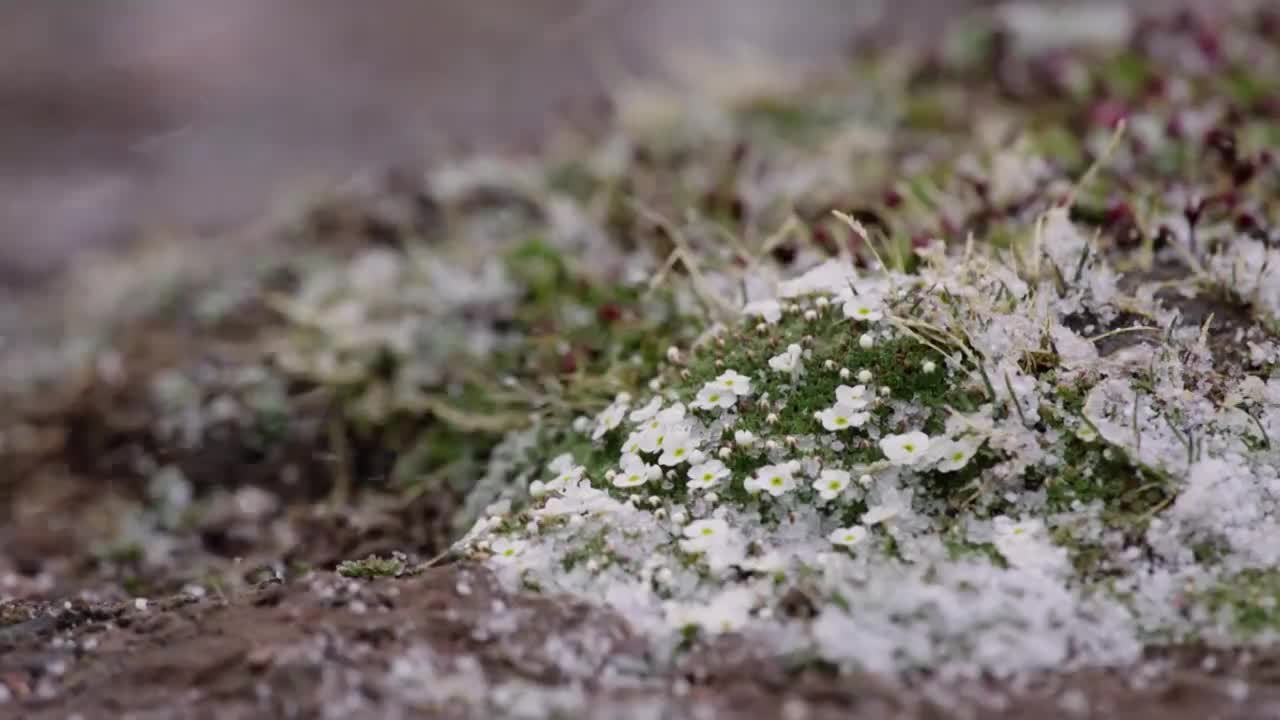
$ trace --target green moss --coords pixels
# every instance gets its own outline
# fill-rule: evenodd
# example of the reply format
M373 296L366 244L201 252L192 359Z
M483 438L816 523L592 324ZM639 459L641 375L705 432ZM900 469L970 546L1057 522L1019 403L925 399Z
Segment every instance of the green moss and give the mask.
M1121 53L1104 62L1097 70L1096 76L1115 97L1126 100L1135 100L1149 87L1154 76L1150 63L1143 57L1130 53Z
M600 189L601 183L584 164L573 162L565 162L550 169L547 174L547 184L550 189L566 194L577 200L584 202L589 200Z
M37 615L34 606L26 604L20 601L0 601L0 629L4 628L34 619Z
M807 320L800 314L787 314L779 323L758 331L756 319L745 320L724 336L692 351L684 367L669 366L663 377L668 388L688 404L703 385L730 368L753 376L753 395L738 402L736 430L747 430L759 438L830 437L813 413L834 404L837 386L858 384L856 377L840 378L840 368L847 368L854 377L861 369L873 373L867 389L880 399L871 405L872 420L882 434L922 429L933 436L942 433L949 410L974 410L984 397L949 378L939 352L905 335L863 349L857 340L866 328L845 319L838 305L831 305L817 319ZM580 434L548 429L532 462L535 472L560 453L571 453L600 487L606 472L615 467L629 426L625 424L598 444ZM851 468L884 460L878 445L862 429L840 435L843 446L839 451L820 443L809 452L825 463ZM744 489L741 482L769 462L763 452L736 451L726 461L736 481L718 490L724 498L744 504L756 502ZM940 495L956 495L972 483L976 472L996 461L995 455L983 452L971 467L960 473L929 473L929 482ZM792 343L805 345L811 355L803 360L804 373L796 379L769 369L768 360ZM619 499L635 493L658 496L679 504L688 498L683 480L655 482L638 489L608 488ZM853 523L866 509L857 502L841 509L847 522ZM907 403L917 408L909 419L894 421L894 406ZM813 490L803 485L795 491L812 500ZM719 444L732 445L733 437L728 431ZM924 372L926 361L935 364L934 372ZM887 396L878 394L881 387L890 388ZM646 399L645 393L637 393L637 403ZM714 442L703 450L715 451Z
M127 595L135 597L143 597L149 594L151 586L145 579L135 575L127 575L121 581L121 588Z
M1076 535L1073 528L1062 526L1052 530L1052 537L1055 544L1066 549L1076 575L1087 583L1104 580L1108 575L1110 554L1100 542L1092 539L1083 539Z
M367 580L382 577L397 577L405 573L406 567L404 561L396 556L383 558L371 555L365 559L344 561L337 566L336 572L343 577Z
M1213 612L1224 615L1233 622L1234 630L1245 636L1266 632L1280 632L1280 569L1243 571L1222 581L1199 598Z
M1057 512L1066 511L1076 502L1086 504L1097 501L1105 505L1104 520L1110 527L1135 532L1172 499L1172 489L1165 478L1153 470L1133 462L1120 448L1112 447L1099 438L1082 439L1076 432L1084 426L1082 413L1089 386L1082 384L1062 384L1055 387L1060 407L1043 406L1048 424L1060 433L1060 440L1050 453L1057 461L1053 467L1033 469L1028 478L1029 485L1044 485L1050 510Z
M1050 509L1058 511L1066 510L1076 501L1087 503L1100 500L1107 510L1103 517L1121 526L1132 527L1133 523L1142 522L1171 498L1171 491L1163 478L1147 469L1132 463L1122 451L1099 442L1085 442L1071 434L1058 449L1060 461L1044 480Z
M801 100L790 98L764 97L745 104L739 111L739 120L746 128L770 138L777 138L796 143L813 142L823 135L841 127L849 119L846 109L828 103L814 102L812 98Z
M594 560L602 566L610 564L616 561L616 556L609 551L608 532L602 531L584 540L581 544L566 552L561 559L561 566L566 573L571 571L579 565Z
M142 544L135 542L128 542L119 544L105 549L101 555L104 560L122 565L133 566L140 564L145 559L145 549Z

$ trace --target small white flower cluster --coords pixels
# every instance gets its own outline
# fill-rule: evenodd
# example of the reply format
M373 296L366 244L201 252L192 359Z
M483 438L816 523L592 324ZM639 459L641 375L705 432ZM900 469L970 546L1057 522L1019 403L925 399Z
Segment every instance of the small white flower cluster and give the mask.
M1014 520L1004 515L994 518L994 527L995 531L994 544L1001 554L1012 567L1027 570L1054 572L1065 568L1067 563L1066 549L1052 543L1047 536L1043 521L1037 518L1020 520Z
M903 434L887 435L879 441L879 445L887 460L893 465L920 467L931 466L940 472L953 472L965 467L983 445L981 439L971 436L965 436L957 439L947 438L932 438L922 431L913 431Z
M604 491L594 488L586 476L586 468L578 464L570 453L565 453L558 456L549 463L547 469L553 478L545 482L536 479L529 484L529 495L535 498L549 496L536 514L543 517L571 516L586 513L606 511L613 501Z
M597 416L595 427L592 434L592 440L600 440L609 432L617 428L622 422L625 417L631 401L631 396L626 393L620 393L611 404L607 407Z
M799 344L790 344L784 352L772 357L767 361L770 368L780 373L795 375L803 371L803 350Z
M737 402L738 398L751 395L751 379L733 370L729 370L703 386L690 406L695 409L711 411L732 408ZM654 402L659 402L656 397Z
M597 420L593 439L598 440L621 424L623 416L636 426L624 442L618 470L609 476L613 485L620 488L634 488L659 479L664 468L673 468L687 463L690 467L687 473L689 488L708 490L729 476L729 470L720 460L709 459L700 448L702 442L694 430L695 420L687 415L686 405L678 402L664 408L662 398L655 396L646 405L625 414L630 398L621 397L603 411ZM750 378L734 370L727 370L701 388L691 406L696 410L717 411L732 408L740 398L752 395L752 382Z
M491 542L489 547L491 555L494 561L503 564L511 564L517 562L527 546L526 542L521 540L509 538L497 538Z
M836 390L836 404L819 412L816 416L826 430L836 432L853 428L862 427L870 418L870 413L866 410L870 401L867 396L867 389L865 385L850 386L840 385Z
M873 528L878 525L889 527L893 520L911 514L909 499L896 489L888 489L881 493L880 502L869 504L865 513L861 516L859 524L835 529L828 536L828 540L835 545L849 548L861 543L869 537ZM834 478L830 486L833 490L837 484L848 485L848 474L835 471L829 476ZM871 485L873 478L864 474L859 480L859 484L865 487Z
M731 588L718 594L709 602L703 605L690 605L671 603L666 610L669 626L682 630L692 627L713 635L735 632L745 627L751 617L751 610L755 600L752 593L742 588Z
M846 317L858 322L875 322L881 320L884 316L883 308L884 302L880 295L869 292L855 294L847 290L843 297L843 312Z
M767 465L759 469L755 475L745 480L744 487L748 493L755 495L762 491L775 498L780 497L796 487L795 475L800 469L798 461L793 460L783 463Z
M586 468L576 463L572 455L568 453L564 453L554 459L548 466L548 470L553 474L553 478L546 482L535 481L530 484L530 495L538 496L551 492L562 492L579 482L584 476Z

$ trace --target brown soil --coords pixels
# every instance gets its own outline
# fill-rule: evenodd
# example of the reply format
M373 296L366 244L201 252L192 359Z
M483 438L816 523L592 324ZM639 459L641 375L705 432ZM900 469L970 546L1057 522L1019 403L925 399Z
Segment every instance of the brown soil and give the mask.
M229 595L176 595L143 607L131 601L69 601L65 603L10 603L0 607L0 684L11 698L0 712L23 718L106 717L473 717L514 716L531 707L486 705L486 691L502 684L581 693L564 716L888 718L1051 718L1055 717L1178 718L1265 718L1280 710L1279 657L1212 656L1192 649L1160 659L1164 673L1135 689L1136 672L1090 672L1047 678L1017 691L994 682L944 685L923 680L901 684L869 676L839 677L819 669L799 669L753 656L751 648L731 643L689 657L675 670L607 681L600 674L607 664L645 670L650 664L622 618L573 600L502 594L482 569L455 565L395 578L359 582L320 572L289 582L271 580ZM450 677L466 678L464 685L448 690Z

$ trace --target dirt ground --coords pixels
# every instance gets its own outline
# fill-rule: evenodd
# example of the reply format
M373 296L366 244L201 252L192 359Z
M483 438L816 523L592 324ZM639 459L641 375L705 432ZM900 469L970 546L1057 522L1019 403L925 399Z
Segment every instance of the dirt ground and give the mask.
M1047 718L1052 717L1179 718L1267 718L1280 711L1280 656L1222 657L1190 650L1160 660L1166 671L1136 689L1134 674L1091 672L1058 677L1015 691L995 683L941 684L922 678L913 686L870 677L836 677L818 670L789 668L729 644L654 677L600 681L605 661L629 660L642 669L648 662L621 618L576 602L502 594L480 569L456 566L429 569L402 578L356 581L319 573L293 581L268 580L230 596L173 596L143 605L135 601L68 601L64 603L10 603L3 607L6 624L0 631L0 679L14 717L492 717L497 688L538 688L544 697L505 709L517 717L559 691L573 694L559 717ZM494 607L502 607L516 619L500 626L492 621ZM572 650L573 664L563 662L565 648Z

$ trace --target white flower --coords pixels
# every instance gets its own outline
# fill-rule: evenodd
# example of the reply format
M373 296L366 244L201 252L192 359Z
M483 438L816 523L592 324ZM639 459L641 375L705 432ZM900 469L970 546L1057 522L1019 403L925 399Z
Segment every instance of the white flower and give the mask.
M768 363L771 368L778 372L791 373L797 372L801 367L802 348L796 344L790 344L784 352L769 359Z
M658 424L657 427L645 429L639 436L636 443L640 452L651 453L663 451L666 441L671 432L667 427Z
M844 304L843 309L845 317L858 321L865 321L872 322L880 320L883 316L881 297L867 293L848 298Z
M863 369L858 372L857 377L858 381L863 384L870 383L873 378L873 373L867 369Z
M859 385L852 387L843 384L837 387L836 392L837 404L845 406L855 410L860 410L866 407L868 403L866 396L866 385Z
M747 491L754 494L763 490L773 497L778 497L793 489L796 483L793 474L793 467L789 462L780 464L764 466L758 470L754 477L747 479L744 484Z
M870 419L870 414L864 411L860 412L848 406L838 404L819 412L819 419L825 429L834 432L864 425Z
M552 460L547 467L552 473L559 474L575 466L575 459L571 453L563 453Z
M503 564L508 564L516 561L525 548L525 543L518 540L511 540L504 538L498 538L491 543L490 548L492 555L492 559L496 562Z
M545 484L545 491L559 491L577 483L582 478L586 471L585 467L572 464L564 468L551 480Z
M935 362L931 360L925 360L922 365L922 369L925 374L931 374L935 372L937 368L937 366Z
M879 445L886 458L893 464L908 466L917 462L920 458L924 457L930 446L930 437L924 433L919 431L914 431L905 434L889 435L879 440Z
M680 545L683 550L690 553L704 552L715 548L729 541L729 525L721 518L705 518L688 524L683 529L684 539L680 540Z
M738 396L747 396L751 394L751 379L743 375L734 370L730 369L718 376L714 381L717 386Z
M730 408L736 403L737 397L734 393L721 387L713 382L705 384L697 395L695 400L691 403L691 407L704 410L723 409Z
M735 588L721 594L710 605L695 612L697 623L705 632L719 634L733 632L745 626L749 620L752 598L750 591L744 588Z
M665 607L666 621L671 628L682 632L691 629L701 629L701 619L700 608L685 604L669 603ZM654 581L666 584L669 580L670 572L668 568L663 568L658 572L654 574Z
M1064 568L1067 562L1066 549L1053 544L1045 535L1045 529L1042 521L1038 519L1014 520L1005 516L999 516L994 519L995 536L992 542L1004 558L1013 567L1030 570L1050 570Z
M718 460L711 460L692 467L688 473L688 487L698 489L707 489L715 485L731 473L725 464Z
M868 333L863 333L859 339L859 346L863 349L871 349L874 344L874 338Z
M937 470L944 472L951 472L964 468L976 453L982 443L975 438L967 437L957 440L945 439L931 448L930 454L938 459Z
M624 443L622 449L623 454L637 454L644 451L642 447L645 443L646 431L638 430L632 432Z
M737 430L734 434L734 439L736 444L741 447L748 447L755 443L755 435L747 430Z
M621 470L612 480L613 486L622 488L636 487L661 476L661 469L647 463L637 455L629 454L623 456L620 464Z
M576 517L580 518L582 513L607 513L617 509L621 505L606 492L586 484L577 484L565 489L562 496L549 498L541 508L534 511L535 517L556 517L568 515L571 520Z
M696 451L698 443L687 432L677 432L668 438L658 462L661 466L673 466L688 461L692 453Z
M592 434L592 440L599 440L607 433L620 425L627 410L628 404L624 402L615 401L597 416L596 422L596 426Z
M832 532L828 537L832 544L848 547L859 544L867 537L868 533L867 529L860 525L844 528L840 528Z
M670 426L678 424L685 418L686 412L686 408L684 404L680 403L676 403L671 406L661 411L657 414L656 418L661 424Z
M995 539L997 543L1004 541L1019 541L1033 539L1043 530L1043 522L1036 518L1018 521L1001 514L992 520L995 531Z
M839 496L850 483L851 477L847 471L827 469L821 472L819 479L813 483L813 487L823 500L831 500Z
M662 398L655 395L646 405L631 412L629 416L629 420L634 423L642 423L655 417L661 408L662 404Z
M782 305L776 300L765 300L750 303L743 307L743 311L745 315L757 316L761 317L770 324L777 323L782 314Z
M885 504L869 506L868 510L862 517L863 524L869 527L891 520L901 514L901 507L896 504Z
M873 477L869 474L861 474L857 480L860 485L864 487L870 487L873 482Z

